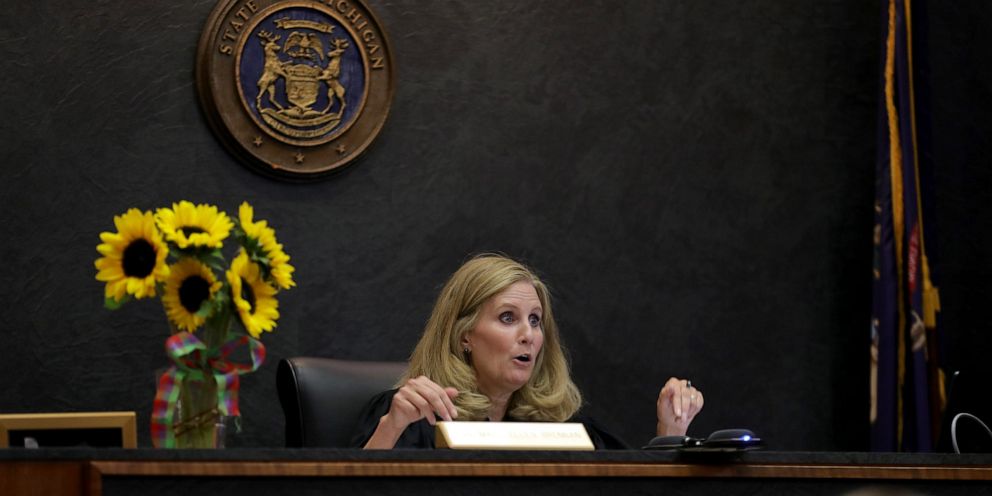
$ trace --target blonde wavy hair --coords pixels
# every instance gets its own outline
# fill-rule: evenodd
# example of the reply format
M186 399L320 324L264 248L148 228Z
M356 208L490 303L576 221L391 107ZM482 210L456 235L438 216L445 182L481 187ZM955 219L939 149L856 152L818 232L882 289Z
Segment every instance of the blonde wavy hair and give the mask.
M541 325L544 336L544 344L538 356L529 381L512 395L507 406L507 415L516 420L561 422L571 418L582 404L581 394L570 377L568 362L560 341L558 328L553 317L549 291L532 270L520 263L501 255L485 254L474 257L464 264L454 273L441 290L423 334L411 355L408 370L397 386L401 386L409 379L423 375L443 387L453 387L460 393L453 401L458 411L458 420L486 420L490 406L490 399L479 391L475 371L463 353L462 338L476 326L482 304L518 281L527 281L533 284L543 309Z

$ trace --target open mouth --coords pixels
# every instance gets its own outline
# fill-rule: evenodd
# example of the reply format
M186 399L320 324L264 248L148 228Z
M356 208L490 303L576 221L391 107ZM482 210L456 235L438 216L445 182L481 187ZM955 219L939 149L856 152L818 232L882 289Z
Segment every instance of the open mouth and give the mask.
M521 362L530 362L531 358L530 354L522 354L515 357L513 359Z

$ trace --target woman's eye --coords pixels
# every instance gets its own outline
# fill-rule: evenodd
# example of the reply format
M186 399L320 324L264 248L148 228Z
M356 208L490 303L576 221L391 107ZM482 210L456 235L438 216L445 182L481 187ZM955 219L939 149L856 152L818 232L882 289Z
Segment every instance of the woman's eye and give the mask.
M499 319L504 323L509 324L513 322L513 314L510 312L504 312L500 314Z
M529 320L531 327L538 327L540 324L540 320L541 320L539 316L533 314L529 316Z

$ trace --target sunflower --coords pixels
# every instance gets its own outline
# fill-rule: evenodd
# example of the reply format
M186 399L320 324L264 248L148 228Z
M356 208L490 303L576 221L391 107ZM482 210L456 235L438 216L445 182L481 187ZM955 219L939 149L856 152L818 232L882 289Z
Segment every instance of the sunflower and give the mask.
M200 327L205 321L207 317L197 315L203 303L211 299L222 288L222 283L218 281L211 269L196 259L187 256L172 266L170 275L166 281L165 289L162 299L168 318L179 328L191 332Z
M259 239L261 232L267 229L267 222L263 220L255 222L253 220L253 208L248 202L243 202L239 207L239 220L242 229L249 238Z
M266 221L253 221L253 209L246 201L239 206L239 219L241 227L249 241L248 246L256 248L264 258L268 260L267 266L272 279L279 288L288 289L296 285L291 276L296 269L288 263L290 258L283 250L283 246L277 242L274 229L268 227Z
M155 215L155 219L166 240L174 243L181 249L192 247L220 248L224 239L228 236L233 225L229 217L214 206L205 204L195 205L188 201L181 201L177 204L173 203L173 208L159 208Z
M95 266L98 271L95 279L107 283L105 289L105 298L121 302L128 293L138 299L156 295L156 282L164 280L169 275L169 268L165 261L168 249L156 227L153 214L132 208L122 215L114 217L117 233L104 232L99 235L102 243L97 246L97 251L103 256L95 261Z
M287 262L291 259L282 249L282 245L274 242L274 235L271 243L266 242L263 237L263 249L267 250L269 261L270 275L275 283L282 289L288 289L296 285L292 277L295 268Z
M278 290L263 280L259 265L250 261L247 253L243 249L231 263L231 268L225 273L231 288L231 296L245 329L255 338L259 338L262 331L271 332L276 325L276 321L279 317L278 308L278 303L274 296Z

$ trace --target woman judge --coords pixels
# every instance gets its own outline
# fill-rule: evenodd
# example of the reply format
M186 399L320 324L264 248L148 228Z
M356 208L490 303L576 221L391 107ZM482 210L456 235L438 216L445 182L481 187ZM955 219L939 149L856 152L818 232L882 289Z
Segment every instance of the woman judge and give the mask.
M571 378L552 311L549 290L532 271L516 261L497 255L481 255L467 262L455 272L442 289L424 331L411 357L408 370L395 389L377 395L367 406L353 444L367 449L434 448L434 425L437 420L458 420L583 422L596 448L624 449L625 444L588 419L575 416L582 403L581 395ZM702 393L685 380L670 378L660 391L657 402L657 435L684 435L689 425L704 403Z

